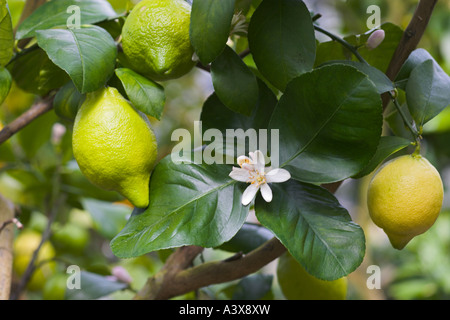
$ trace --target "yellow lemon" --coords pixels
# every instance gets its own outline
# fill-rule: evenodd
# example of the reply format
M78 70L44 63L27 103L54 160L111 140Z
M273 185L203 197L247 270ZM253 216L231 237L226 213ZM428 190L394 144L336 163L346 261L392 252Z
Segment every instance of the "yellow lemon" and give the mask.
M414 237L427 231L435 222L440 212L443 201L443 184L438 171L430 164L428 160L419 155L404 155L389 161L378 170L370 182L368 189L368 205L369 213L374 223L385 231L393 247L400 250Z
M122 44L123 50L126 60L132 69L156 81L161 81L180 77L190 71L195 63L192 58L194 52L190 42L189 32L190 18L190 5L182 0L143 0L136 5L127 18L122 31Z
M17 237L14 242L13 249L14 256L13 267L14 270L18 276L22 276L25 272L30 262L35 251L38 247L42 238L40 233L32 230L23 230ZM27 287L31 290L40 290L45 284L46 280L54 274L56 267L55 261L48 261L55 257L55 251L53 245L48 241L43 243L43 244L39 251L35 264L38 268L34 272Z
M288 252L279 257L277 268L277 276L280 287L284 296L290 300L346 300L348 282L346 277L331 281L327 281L319 279L309 274Z
M150 175L157 157L157 142L147 117L132 106L115 88L109 87L89 94L77 113L73 130L73 153L82 173L94 184L104 189L117 191L131 202L134 206L142 208L147 207L149 200L149 185Z

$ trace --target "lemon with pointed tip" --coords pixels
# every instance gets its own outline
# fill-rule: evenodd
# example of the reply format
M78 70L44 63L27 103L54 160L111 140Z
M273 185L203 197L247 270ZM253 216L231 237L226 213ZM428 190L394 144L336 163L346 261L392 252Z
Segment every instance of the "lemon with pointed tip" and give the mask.
M149 185L150 175L157 157L157 142L147 117L135 109L114 87L108 87L88 94L84 102L81 106L76 116L73 131L73 153L82 173L94 184L104 189L117 191L131 202L135 207L144 208L148 206L149 198Z
M368 191L368 205L369 213L374 223L384 230L394 248L402 250L412 238L425 232L434 224L440 212L443 201L443 184L439 173L427 159L419 155L405 155L393 159L385 163L376 173L369 184Z
M192 58L194 53L190 40L189 32L191 7L188 3L182 0L143 0L134 7L127 18L122 31L122 46L126 62L130 65L130 68L156 81L162 81L177 78L189 72L195 64Z
M277 271L277 276L280 287L284 296L290 300L346 300L348 282L346 276L332 281L327 281L316 278L310 274L288 253L284 253L278 260Z

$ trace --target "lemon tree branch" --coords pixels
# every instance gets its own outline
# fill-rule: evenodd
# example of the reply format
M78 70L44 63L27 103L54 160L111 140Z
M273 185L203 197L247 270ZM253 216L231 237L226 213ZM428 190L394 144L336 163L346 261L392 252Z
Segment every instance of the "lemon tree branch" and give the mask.
M0 224L2 227L0 231L0 300L8 300L10 295L11 284L12 276L12 271L13 255L12 251L14 232L13 227L13 223L9 223L14 217L14 208L12 203L11 203L0 194Z
M32 121L49 111L53 108L53 97L49 98L45 98L35 104L28 110L9 124L4 127L0 132L0 145L6 141L12 136L32 122Z

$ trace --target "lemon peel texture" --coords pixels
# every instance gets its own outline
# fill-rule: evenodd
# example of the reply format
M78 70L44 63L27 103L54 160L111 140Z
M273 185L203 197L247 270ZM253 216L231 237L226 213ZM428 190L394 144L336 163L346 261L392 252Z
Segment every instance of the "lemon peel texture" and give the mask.
M144 208L148 206L149 198L149 185L150 175L156 160L157 152L157 142L147 117L132 106L115 88L108 87L89 94L76 115L73 131L73 153L82 173L94 184L104 189L117 191L131 202L136 207Z
M439 173L428 160L419 155L404 155L389 161L378 170L370 182L368 189L368 205L369 213L374 223L385 231L393 247L400 250L404 248L408 242L416 236L426 232L435 222L440 212L443 201L443 185Z

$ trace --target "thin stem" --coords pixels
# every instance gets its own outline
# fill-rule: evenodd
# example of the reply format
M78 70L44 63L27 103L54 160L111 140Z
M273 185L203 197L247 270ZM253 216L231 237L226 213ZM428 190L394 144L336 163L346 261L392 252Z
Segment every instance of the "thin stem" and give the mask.
M362 56L358 52L356 47L352 45L341 37L334 34L316 25L313 26L315 30L324 34L331 38L331 39L336 41L343 45L346 48L353 53L358 60L363 63L368 64Z

